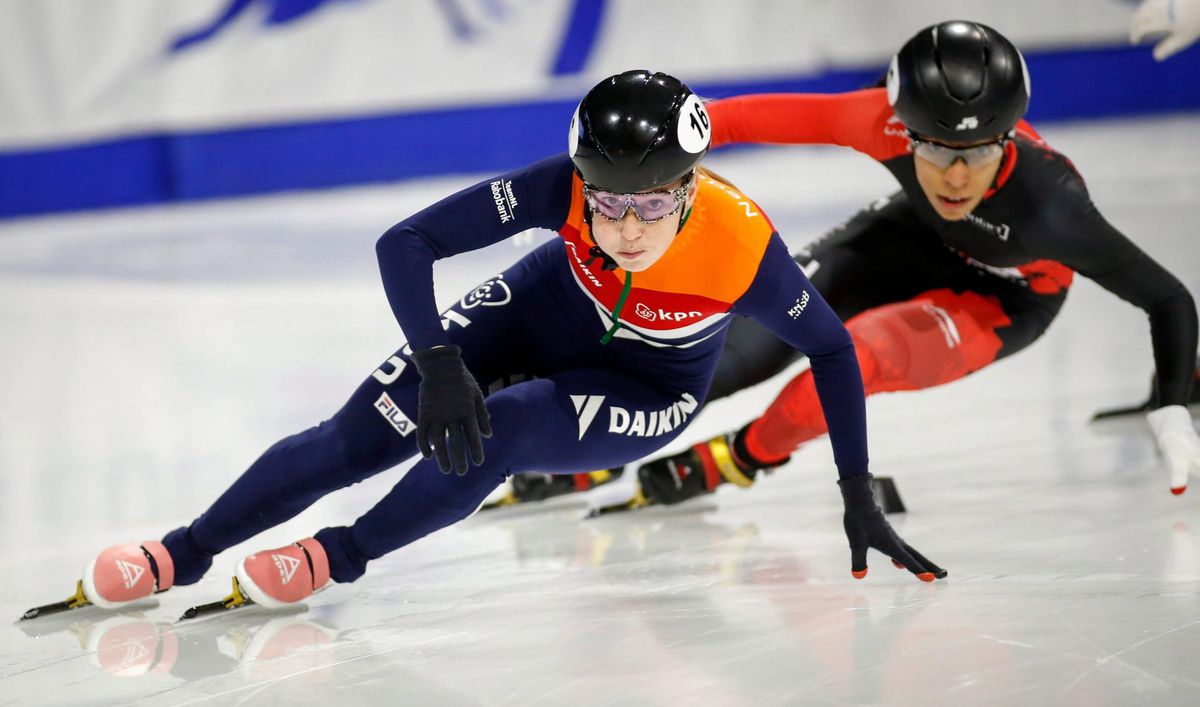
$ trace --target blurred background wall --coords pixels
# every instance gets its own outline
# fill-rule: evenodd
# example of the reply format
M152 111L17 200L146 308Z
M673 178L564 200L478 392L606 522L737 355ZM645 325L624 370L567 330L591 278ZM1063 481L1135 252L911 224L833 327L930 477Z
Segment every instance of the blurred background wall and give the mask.
M598 79L626 68L647 67L676 74L709 98L753 91L840 91L863 87L881 76L892 53L922 25L956 17L980 20L1004 32L1026 52L1032 80L1032 122L1200 109L1200 50L1194 47L1161 64L1153 61L1148 47L1130 47L1127 34L1134 3L1121 0L739 0L90 0L0 0L0 217L386 181L442 174L504 170L565 148L567 123L578 98Z

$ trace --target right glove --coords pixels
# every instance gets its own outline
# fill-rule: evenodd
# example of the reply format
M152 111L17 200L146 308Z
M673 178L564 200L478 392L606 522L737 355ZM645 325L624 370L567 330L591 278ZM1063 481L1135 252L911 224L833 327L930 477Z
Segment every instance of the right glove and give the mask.
M453 469L460 477L468 471L467 451L470 450L471 461L477 466L484 462L482 438L491 436L490 417L485 407L481 390L462 360L460 347L447 345L413 352L411 358L421 376L418 394L417 445L424 459L435 455L440 471L447 474Z
M1200 0L1144 0L1132 18L1130 29L1131 43L1138 44L1149 36L1164 37L1154 48L1153 53L1155 60L1162 61L1189 46L1200 36Z
M922 581L931 582L936 578L946 578L948 572L934 564L902 540L890 526L876 502L871 487L872 474L865 474L841 479L838 483L845 503L844 528L851 548L852 564L852 575L857 579L864 579L869 571L866 559L868 548L873 548L889 556L897 567L907 569Z
M1170 491L1177 495L1184 493L1186 489L1190 472L1200 474L1200 439L1193 424L1190 413L1186 407L1181 405L1168 405L1147 413L1147 420L1153 430L1158 446L1166 460L1170 475Z

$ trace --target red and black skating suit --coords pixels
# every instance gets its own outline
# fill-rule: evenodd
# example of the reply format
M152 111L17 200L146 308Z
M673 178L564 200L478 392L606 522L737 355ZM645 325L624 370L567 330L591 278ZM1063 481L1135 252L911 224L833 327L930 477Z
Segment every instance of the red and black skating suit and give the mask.
M867 393L920 389L958 379L1030 344L1044 332L1061 307L1075 272L1088 278L1144 311L1150 320L1160 404L1185 404L1193 375L1197 344L1197 317L1193 299L1181 283L1104 219L1091 201L1083 181L1069 160L1046 144L1028 123L1021 122L1007 148L994 184L976 210L961 222L940 219L918 185L909 138L887 102L885 88L834 95L775 94L738 97L709 103L715 145L743 142L836 144L851 147L878 160L900 181L901 191L874 203L794 256L855 338ZM764 461L783 458L798 444L825 431L809 374L793 379L762 418L752 425L746 440L750 451ZM731 328L709 400L721 397L773 376L797 357L794 351L751 321L739 319Z

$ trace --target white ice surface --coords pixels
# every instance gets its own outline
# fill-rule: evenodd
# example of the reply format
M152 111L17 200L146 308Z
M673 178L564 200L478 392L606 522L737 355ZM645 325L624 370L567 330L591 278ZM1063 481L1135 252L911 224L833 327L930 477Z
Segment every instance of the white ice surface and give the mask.
M728 489L684 506L582 521L583 498L481 514L374 563L362 581L332 587L293 613L248 609L189 624L171 623L188 606L221 597L237 558L354 519L398 480L403 467L333 495L292 521L220 556L206 579L127 612L90 610L0 627L0 704L597 704L1200 705L1200 486L1176 498L1142 420L1088 425L1094 409L1143 400L1153 365L1144 315L1082 280L1051 330L1033 348L961 382L921 393L878 396L869 402L873 470L896 478L910 512L892 519L904 538L950 571L949 580L925 586L875 554L867 580L852 580L830 455L824 441L809 445L785 468L746 491ZM0 617L67 596L84 562L109 543L154 538L199 514L270 442L327 417L400 341L374 267L373 241L388 225L464 183L463 179L0 223ZM1200 114L1045 128L1047 138L1076 161L1103 213L1196 291L1200 291ZM895 184L871 160L838 149L747 149L710 162L758 200L792 245L810 240ZM439 294L443 304L527 251L509 242L438 265ZM736 425L757 414L782 384L782 378L710 406L673 449Z

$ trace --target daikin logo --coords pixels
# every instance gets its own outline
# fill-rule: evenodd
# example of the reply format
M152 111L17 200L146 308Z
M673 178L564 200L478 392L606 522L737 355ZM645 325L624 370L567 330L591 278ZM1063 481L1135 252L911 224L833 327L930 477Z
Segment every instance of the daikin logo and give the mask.
M610 406L609 433L630 436L649 437L662 435L672 431L684 424L698 407L698 401L689 393L684 392L679 401L673 403L670 407L652 411L635 410L631 411L620 406Z
M299 559L285 555L277 554L273 554L272 559L279 572L283 584L288 584L293 577L300 563Z
M564 242L571 251L572 256L582 271L593 285L597 288L604 287L598 279L591 271L585 263L579 256L575 244L568 240Z
M605 396L571 395L570 397L574 405L578 419L579 427L579 433L578 438L580 441L596 417L605 399Z
M146 568L121 560L116 560L116 564L121 574L125 588L129 589L136 585L144 574Z

